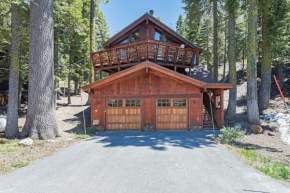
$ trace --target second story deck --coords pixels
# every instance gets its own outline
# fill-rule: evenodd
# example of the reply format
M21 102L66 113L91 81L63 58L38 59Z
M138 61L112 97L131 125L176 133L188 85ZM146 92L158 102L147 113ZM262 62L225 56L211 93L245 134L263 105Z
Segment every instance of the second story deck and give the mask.
M189 68L198 65L199 57L199 51L191 48L181 48L185 45L181 45L152 40L142 40L131 43L119 45L112 48L97 52L92 53L93 64L96 70L109 71L119 71L125 68L129 67L146 60L153 61L158 64L165 66L172 67L175 71L179 68Z

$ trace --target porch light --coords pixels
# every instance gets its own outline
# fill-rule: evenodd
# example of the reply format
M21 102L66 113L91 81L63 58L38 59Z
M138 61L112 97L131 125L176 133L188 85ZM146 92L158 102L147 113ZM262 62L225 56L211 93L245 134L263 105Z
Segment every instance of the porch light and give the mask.
M189 68L185 68L185 71L188 76L189 73Z

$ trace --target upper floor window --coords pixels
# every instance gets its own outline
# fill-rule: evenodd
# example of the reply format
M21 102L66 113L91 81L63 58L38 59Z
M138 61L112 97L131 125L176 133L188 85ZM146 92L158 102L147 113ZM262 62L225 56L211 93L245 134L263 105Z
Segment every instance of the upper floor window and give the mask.
M162 41L162 32L156 29L155 28L154 40L161 41Z
M129 37L125 37L127 38L123 39L117 43L115 44L118 45L128 43L129 43Z
M138 28L137 30L133 31L132 34L132 41L136 41L140 40L140 33Z

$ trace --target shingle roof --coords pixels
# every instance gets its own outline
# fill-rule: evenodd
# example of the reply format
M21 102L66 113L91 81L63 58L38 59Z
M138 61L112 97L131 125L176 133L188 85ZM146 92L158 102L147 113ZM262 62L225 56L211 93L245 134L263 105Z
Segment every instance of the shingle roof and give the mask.
M196 68L191 69L191 74L187 76L189 76L197 80L208 83L219 83L213 76L211 72L210 71L206 69L204 65L199 65L195 67Z

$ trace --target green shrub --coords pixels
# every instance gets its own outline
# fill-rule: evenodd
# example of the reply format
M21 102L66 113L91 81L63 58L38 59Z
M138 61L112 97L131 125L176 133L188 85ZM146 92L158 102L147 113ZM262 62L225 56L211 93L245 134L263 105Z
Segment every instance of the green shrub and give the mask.
M219 137L220 137L222 143L225 143L230 144L236 141L237 140L242 139L244 137L245 133L245 131L242 131L240 127L224 127L224 128L220 130L221 134Z
M96 128L92 126L93 127L88 127L86 128L86 132L89 134L95 134L97 132Z

